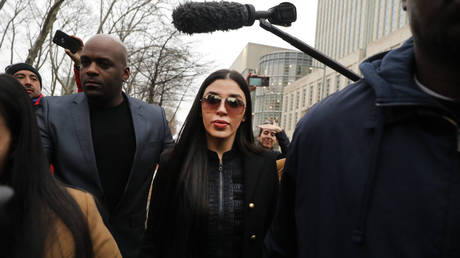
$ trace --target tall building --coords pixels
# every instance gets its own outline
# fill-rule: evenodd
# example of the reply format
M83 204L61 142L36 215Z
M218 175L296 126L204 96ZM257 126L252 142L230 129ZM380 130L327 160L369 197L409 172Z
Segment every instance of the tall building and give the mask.
M307 69L311 66L311 57L301 52L282 48L252 43L248 43L233 63L230 69L238 71L245 77L250 73L267 76L271 79L268 87L258 87L251 94L253 106L253 126L255 131L257 126L268 120L280 122L281 114L283 88L307 74L311 70Z
M406 12L402 11L401 0L344 0L340 1L332 0L318 0L317 24L315 42L316 48L330 57L337 60L347 56L358 50L365 50L367 45L371 42L376 41L402 28L408 23Z
M340 1L332 0L318 0L318 7L316 31L315 48L356 73L360 74L358 66L364 59L380 52L390 50L398 47L411 36L406 13L402 9L401 0L344 0ZM314 60L312 64L315 68L312 72L288 86L284 90L284 104L282 108L281 125L289 136L293 134L297 121L315 104L330 94L342 89L351 83L351 81L333 70Z

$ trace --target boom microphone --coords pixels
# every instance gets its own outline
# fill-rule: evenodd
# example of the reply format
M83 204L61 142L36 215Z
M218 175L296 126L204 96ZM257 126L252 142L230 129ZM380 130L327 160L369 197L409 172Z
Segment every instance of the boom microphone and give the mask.
M244 26L250 26L258 19L262 28L273 33L303 52L307 54L341 74L354 81L361 79L359 75L298 39L284 32L273 25L290 26L292 22L296 21L297 15L295 6L288 2L284 2L266 11L255 11L254 5L220 1L222 2L206 2L202 3L192 2L187 2L174 9L172 14L174 26L180 31L188 34L212 32L219 30L225 31L240 28Z
M256 11L253 5L222 1L220 2L206 2L202 3L194 2L187 2L174 9L172 16L174 25L179 31L190 34L197 33L205 33L220 30L224 31L237 29L245 26L249 26L253 25L255 20L263 18L268 19L272 24L284 26L289 26L295 21L297 16L295 7L292 3L285 2L266 11Z

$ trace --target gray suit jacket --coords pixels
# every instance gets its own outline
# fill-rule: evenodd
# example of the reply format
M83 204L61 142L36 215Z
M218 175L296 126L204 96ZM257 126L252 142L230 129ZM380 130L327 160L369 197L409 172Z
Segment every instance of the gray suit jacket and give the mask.
M55 175L65 183L85 190L93 194L99 204L99 209L104 220L117 242L124 257L136 257L138 252L144 231L147 197L155 166L159 162L160 154L172 141L170 130L166 120L164 110L157 106L148 104L136 99L127 97L131 113L136 141L136 150L128 180L117 207L110 214L106 206L105 199L97 168L92 139L88 104L86 96L82 93L57 97L47 97L43 103L41 115L37 116L43 145L50 161L55 169Z

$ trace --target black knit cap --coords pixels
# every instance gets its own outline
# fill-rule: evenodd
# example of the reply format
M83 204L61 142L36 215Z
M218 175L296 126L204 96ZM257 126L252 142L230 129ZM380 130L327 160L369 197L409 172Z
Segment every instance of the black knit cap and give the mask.
M5 72L8 74L13 75L17 72L21 70L27 70L32 72L37 75L38 78L40 82L40 88L42 88L42 79L40 73L35 68L28 64L24 63L15 63L17 64L12 64L8 66L5 68Z

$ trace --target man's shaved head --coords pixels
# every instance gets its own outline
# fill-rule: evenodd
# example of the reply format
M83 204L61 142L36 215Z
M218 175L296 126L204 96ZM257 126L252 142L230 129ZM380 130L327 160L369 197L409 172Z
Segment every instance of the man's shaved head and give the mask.
M98 34L93 36L87 41L85 45L86 45L94 41L98 42L99 44L103 44L109 46L107 47L113 48L120 54L119 58L123 65L126 66L128 62L127 61L127 50L123 42L118 38L111 35L105 34Z

